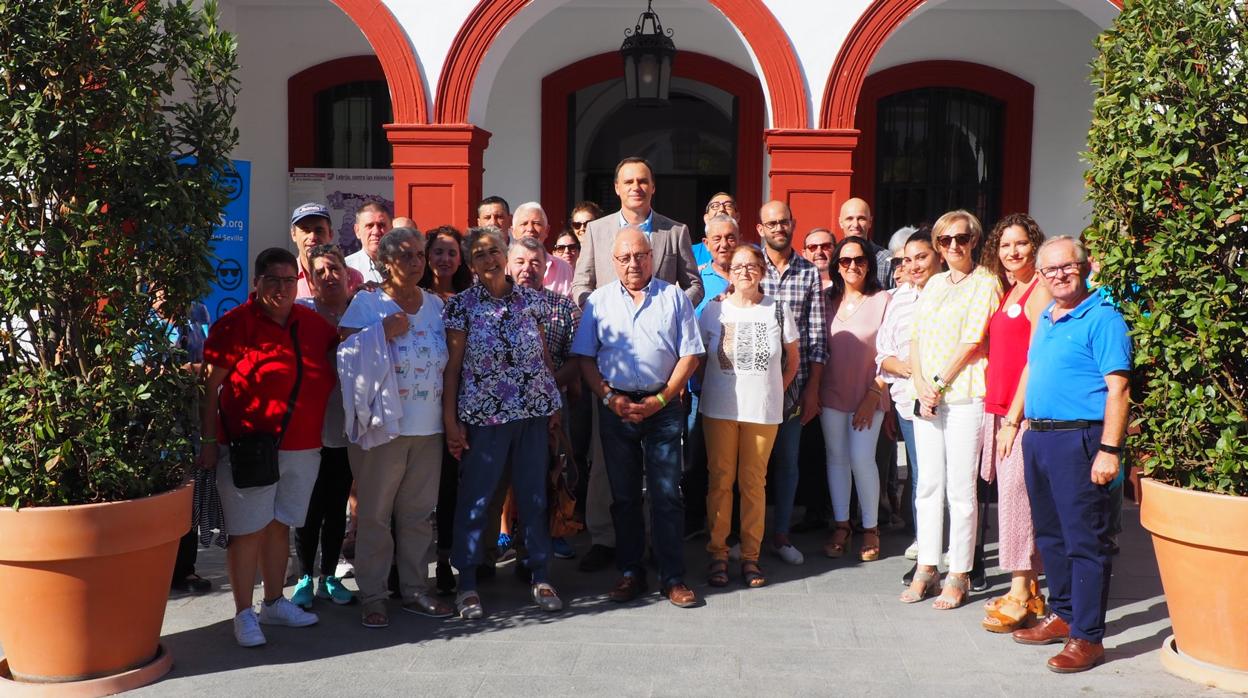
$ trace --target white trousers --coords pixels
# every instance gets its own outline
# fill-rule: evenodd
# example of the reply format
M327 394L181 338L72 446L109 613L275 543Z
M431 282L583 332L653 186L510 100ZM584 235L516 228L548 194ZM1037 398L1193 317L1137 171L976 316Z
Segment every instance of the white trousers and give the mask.
M878 515L880 486L876 455L878 436L882 424L883 412L875 411L870 427L858 431L852 427L853 413L823 407L820 417L824 437L827 477L835 522L849 521L851 486L857 490L863 528L869 529L878 527Z
M925 419L916 415L913 423L917 456L919 461L916 502L918 522L919 565L938 566L942 551L942 522L944 509L947 501L950 516L949 569L950 573L967 573L972 569L977 521L976 485L982 433L983 403L981 399L955 404L942 404L933 419Z

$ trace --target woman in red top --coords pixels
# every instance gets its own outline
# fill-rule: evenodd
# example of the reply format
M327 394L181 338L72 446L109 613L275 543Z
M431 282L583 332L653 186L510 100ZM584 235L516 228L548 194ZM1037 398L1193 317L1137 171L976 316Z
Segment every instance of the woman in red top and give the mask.
M1041 564L1036 548L1028 494L1024 478L1020 425L1006 416L1016 398L1021 403L1025 387L1021 384L1034 323L1051 299L1036 270L1037 253L1046 236L1027 214L1011 214L1001 219L986 240L983 265L1000 276L1004 287L1009 289L995 314L990 318L988 330L988 359L981 464L981 477L988 481L997 480L999 527L999 565L1012 574L1010 591L1004 596L988 602L982 626L990 632L1007 633L1044 614L1044 601L1039 592L1037 579Z
M215 470L227 532L231 537L227 552L227 566L236 607L234 630L239 645L250 647L266 643L258 623L304 627L318 622L317 615L302 610L282 595L289 549L289 527L303 525L319 466L323 415L337 375L328 358L337 341L337 331L313 309L295 305L298 271L296 258L286 249L269 248L256 256L254 292L248 301L221 317L212 327L205 342L206 392L201 411L202 446L199 466ZM272 485L236 488L228 448L231 439L251 434L280 434L278 466L280 479ZM257 567L264 581L264 603L258 616L252 608L254 580ZM281 428L298 378L288 428ZM296 350L301 357L297 371Z

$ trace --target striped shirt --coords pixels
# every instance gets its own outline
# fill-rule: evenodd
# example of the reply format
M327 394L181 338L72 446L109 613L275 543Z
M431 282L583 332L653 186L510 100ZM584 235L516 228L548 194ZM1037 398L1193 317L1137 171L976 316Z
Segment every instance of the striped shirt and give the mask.
M785 417L789 416L808 380L812 363L827 363L827 348L825 332L825 307L820 273L813 264L790 249L788 265L782 275L773 264L769 255L764 254L766 272L761 284L763 293L780 301L795 320L799 334L799 367L795 378L785 393Z

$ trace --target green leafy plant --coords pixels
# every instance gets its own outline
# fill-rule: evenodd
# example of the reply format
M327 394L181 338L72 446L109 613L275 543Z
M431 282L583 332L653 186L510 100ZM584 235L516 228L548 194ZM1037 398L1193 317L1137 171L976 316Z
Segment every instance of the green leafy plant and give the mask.
M205 293L213 274L208 243L228 196L222 183L238 136L233 124L236 95L236 41L217 27L215 5L127 0L50 0L19 2L0 0L0 126L6 134L0 150L0 506L58 505L121 500L162 492L177 485L192 457L190 421L197 383L152 310L154 295L161 292L175 315Z
M1114 27L1100 36L1092 79L1097 91L1089 140L1087 180L1094 212L1086 237L1100 266L1098 278L1118 302L1131 329L1136 348L1134 422L1141 430L1134 444L1149 476L1179 487L1248 496L1248 220L1248 20L1243 0L1128 0Z

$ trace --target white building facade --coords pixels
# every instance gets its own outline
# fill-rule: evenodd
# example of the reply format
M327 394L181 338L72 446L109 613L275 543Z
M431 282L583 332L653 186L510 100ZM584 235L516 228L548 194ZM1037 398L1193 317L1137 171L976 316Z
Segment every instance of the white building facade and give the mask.
M677 47L669 106L654 109L630 105L624 96L619 46L647 4L640 0L221 0L222 24L239 39L239 159L252 161L250 252L288 241L287 174L297 168L392 168L396 214L412 216L421 228L470 225L479 198L498 194L512 203L540 200L558 227L576 201L590 199L615 209L609 170L624 155L644 155L656 165L656 208L690 223L715 191L730 191L742 205L744 229L752 232L759 204L774 197L790 202L801 234L817 226L835 227L836 210L848 196L863 196L873 207L880 241L901 225L931 222L947 209L967 208L980 214L986 228L1007 212L1029 211L1049 234L1078 234L1087 221L1082 158L1094 94L1087 78L1095 38L1119 13L1117 0L660 0L653 5Z

